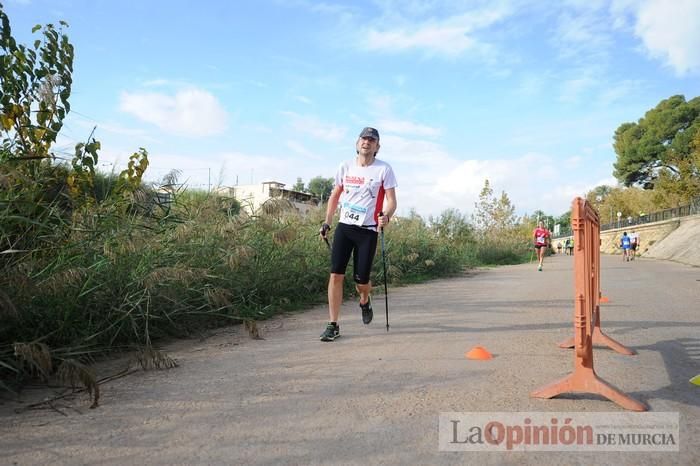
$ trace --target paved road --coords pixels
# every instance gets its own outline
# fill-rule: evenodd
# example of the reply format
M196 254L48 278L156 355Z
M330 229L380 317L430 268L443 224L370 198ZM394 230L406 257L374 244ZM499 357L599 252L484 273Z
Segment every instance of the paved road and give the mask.
M11 404L0 405L0 464L430 464L697 464L700 444L700 389L687 381L700 372L700 268L646 259L624 264L619 257L603 256L602 289L611 302L602 309L603 328L609 335L640 353L636 356L623 356L601 347L594 353L597 374L632 396L647 403L653 412L679 412L680 416L680 453L438 452L438 413L449 411L542 412L623 412L617 405L596 396L574 395L552 400L530 399L529 392L572 371L572 353L554 345L572 334L572 257L549 257L542 273L529 264L480 271L468 276L390 290L391 332L385 333L382 295L375 298L375 323L364 328L356 303L345 303L341 320L342 338L332 343L318 342L326 310L322 307L265 323L265 340L252 340L240 335L240 329L225 329L204 341L181 341L169 347L170 354L178 359L181 367L168 371L139 373L105 384L101 408L88 411L86 399L74 400L82 415L64 408L67 417L49 410L11 414ZM466 360L463 352L480 344L496 355L491 361Z

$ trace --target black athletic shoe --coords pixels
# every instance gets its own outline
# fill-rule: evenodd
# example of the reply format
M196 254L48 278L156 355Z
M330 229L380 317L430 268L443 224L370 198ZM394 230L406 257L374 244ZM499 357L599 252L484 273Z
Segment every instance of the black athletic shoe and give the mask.
M323 333L321 334L320 339L322 341L332 341L339 337L340 337L339 329L339 325L329 322L326 327Z
M366 304L360 304L360 307L362 311L362 319L364 324L366 325L370 324L373 318L373 311L371 303L371 299L369 296Z

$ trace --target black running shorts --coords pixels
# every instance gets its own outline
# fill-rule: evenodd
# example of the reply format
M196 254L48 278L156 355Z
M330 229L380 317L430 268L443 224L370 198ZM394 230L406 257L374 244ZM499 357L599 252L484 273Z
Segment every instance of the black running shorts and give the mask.
M364 228L357 226L338 223L333 240L331 259L331 273L340 274L345 274L346 269L351 255L353 255L354 281L359 284L365 284L369 283L373 260L376 252L378 233L370 229Z

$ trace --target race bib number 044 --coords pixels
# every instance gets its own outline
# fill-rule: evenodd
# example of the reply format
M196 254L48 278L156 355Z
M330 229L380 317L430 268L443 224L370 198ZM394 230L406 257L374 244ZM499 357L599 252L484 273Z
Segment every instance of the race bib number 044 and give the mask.
M360 221L360 216L359 214L348 211L346 211L344 215L345 219L354 224L355 224Z
M367 210L359 206L348 204L342 206L343 207L341 215L343 223L361 226L364 224L367 212Z

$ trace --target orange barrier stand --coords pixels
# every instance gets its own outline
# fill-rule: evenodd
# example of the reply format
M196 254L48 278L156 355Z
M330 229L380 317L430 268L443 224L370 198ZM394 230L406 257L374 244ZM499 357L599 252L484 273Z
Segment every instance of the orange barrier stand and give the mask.
M600 309L599 305L596 305L597 313L596 323L593 332L593 336L592 340L594 345L604 345L621 354L628 355L637 355L636 351L625 346L607 335L601 330L600 317ZM573 348L575 344L573 337L562 342L557 345L561 348Z
M574 372L562 379L533 391L529 396L540 398L552 398L563 393L588 393L601 395L626 409L634 411L647 411L646 406L603 380L595 372L593 365L593 345L597 337L598 341L604 342L617 351L626 348L603 334L600 328L599 316L600 278L600 224L598 214L584 199L576 197L572 204L572 225L575 240L574 263L575 286L574 335Z
M594 295L597 299L594 305L594 312L597 316L593 330L593 345L604 345L621 354L628 355L633 355L638 354L634 350L627 347L605 334L601 328L601 320L600 303L605 303L609 302L609 298L602 296L600 284L600 241L598 241L593 252L594 256L591 260L593 265L591 273L595 274L595 278L598 289L594 290ZM574 348L574 338L572 337L559 344L560 348ZM599 237L599 228L598 230L598 239Z

